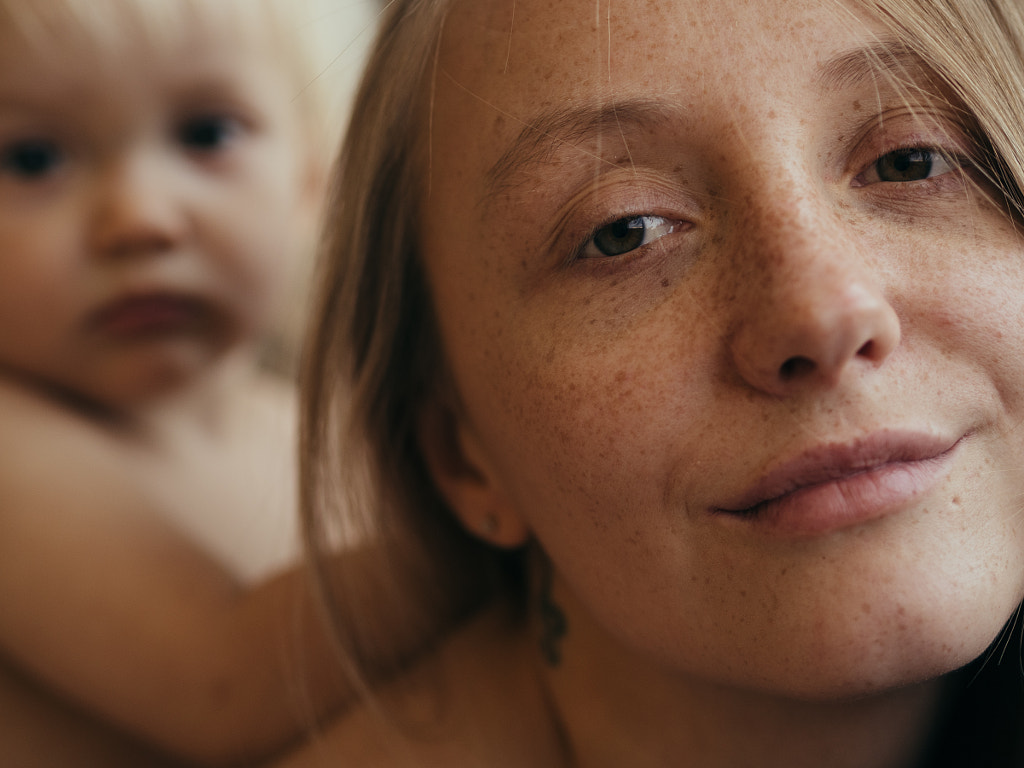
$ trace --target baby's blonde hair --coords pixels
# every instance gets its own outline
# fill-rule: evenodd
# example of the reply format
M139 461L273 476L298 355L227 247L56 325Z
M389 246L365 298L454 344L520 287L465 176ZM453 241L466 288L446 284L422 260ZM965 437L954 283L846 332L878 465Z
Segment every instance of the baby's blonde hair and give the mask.
M249 36L261 43L269 55L277 58L288 73L294 89L294 102L308 140L314 143L317 152L326 153L335 136L328 123L328 116L334 117L330 94L319 86L323 56L317 56L317 45L323 45L323 37L313 34L317 20L309 0L42 0L35 2L20 0L0 0L0 40L15 40L59 62L65 51L86 51L98 61L107 63L117 72L119 52L127 41L142 45L144 50L159 51L162 46L200 23L229 29L241 39Z
M337 125L349 102L335 70L353 66L347 49L356 30L341 30L342 19L367 19L368 12L353 16L351 0L37 0L0 0L0 46L14 44L73 71L76 56L87 56L110 73L110 83L117 84L126 44L154 54L199 30L227 31L229 40L252 43L287 74L301 145L298 155L305 168L313 201L324 186L340 131ZM268 368L293 375L306 318L305 301L314 244L312 235L292 254L281 255L290 261L289 285L281 292L289 294L276 309L269 332L261 339L261 359ZM373 0L358 0L365 5L373 6Z

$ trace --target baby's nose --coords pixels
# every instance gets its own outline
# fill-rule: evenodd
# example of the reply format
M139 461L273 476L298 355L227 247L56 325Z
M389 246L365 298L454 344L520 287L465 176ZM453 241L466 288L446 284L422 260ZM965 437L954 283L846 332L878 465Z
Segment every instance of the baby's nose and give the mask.
M101 171L94 187L94 218L92 224L95 251L104 256L115 257L150 255L165 252L175 247L184 235L187 224L187 215L174 190L175 185L157 153L140 150L118 160Z

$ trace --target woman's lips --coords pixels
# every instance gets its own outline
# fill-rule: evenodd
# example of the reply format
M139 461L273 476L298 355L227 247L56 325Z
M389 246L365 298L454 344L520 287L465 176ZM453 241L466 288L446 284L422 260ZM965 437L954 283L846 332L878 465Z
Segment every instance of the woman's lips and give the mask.
M816 447L771 468L757 482L733 499L712 508L712 512L732 516L777 535L792 537L811 537L879 518L901 509L936 486L947 475L952 456L964 438L946 439L922 433L884 432L847 444L832 444Z

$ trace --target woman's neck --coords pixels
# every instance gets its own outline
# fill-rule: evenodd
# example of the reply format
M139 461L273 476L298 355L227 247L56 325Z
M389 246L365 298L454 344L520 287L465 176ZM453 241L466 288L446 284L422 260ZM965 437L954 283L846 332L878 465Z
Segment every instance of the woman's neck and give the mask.
M590 622L580 607L556 590L556 600L568 615L568 630L562 642L560 663L554 667L538 658L554 718L563 732L568 764L576 768L610 768L623 765L639 768L698 766L702 768L736 768L756 765L760 768L913 768L923 750L940 707L940 680L848 701L803 701L712 683L683 673L669 672L631 653Z

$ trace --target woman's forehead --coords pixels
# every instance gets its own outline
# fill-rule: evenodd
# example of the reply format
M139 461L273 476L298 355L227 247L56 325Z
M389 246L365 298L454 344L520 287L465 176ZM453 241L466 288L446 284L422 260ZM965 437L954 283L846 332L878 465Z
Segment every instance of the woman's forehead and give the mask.
M558 88L570 97L579 92L593 93L614 88L618 83L664 88L658 73L674 80L697 81L723 73L744 73L756 81L758 73L744 68L754 61L769 63L792 59L813 61L814 55L842 42L843 37L865 32L864 18L836 0L572 0L456 0L446 20L440 62L445 70L469 88L476 82L495 95L506 94L530 101ZM798 49L791 45L798 40L804 45Z
M530 155L540 156L560 143L577 144L602 130L613 135L626 127L639 128L663 119L676 120L682 128L716 117L739 124L755 122L744 117L747 107L761 105L766 112L793 107L847 60L865 64L884 45L873 27L844 4L814 0L562 0L458 0L446 20L432 91L431 124L432 157L458 161L444 165L449 170L461 169L459 184L465 189L467 172L473 174L487 187L495 187L495 179Z

